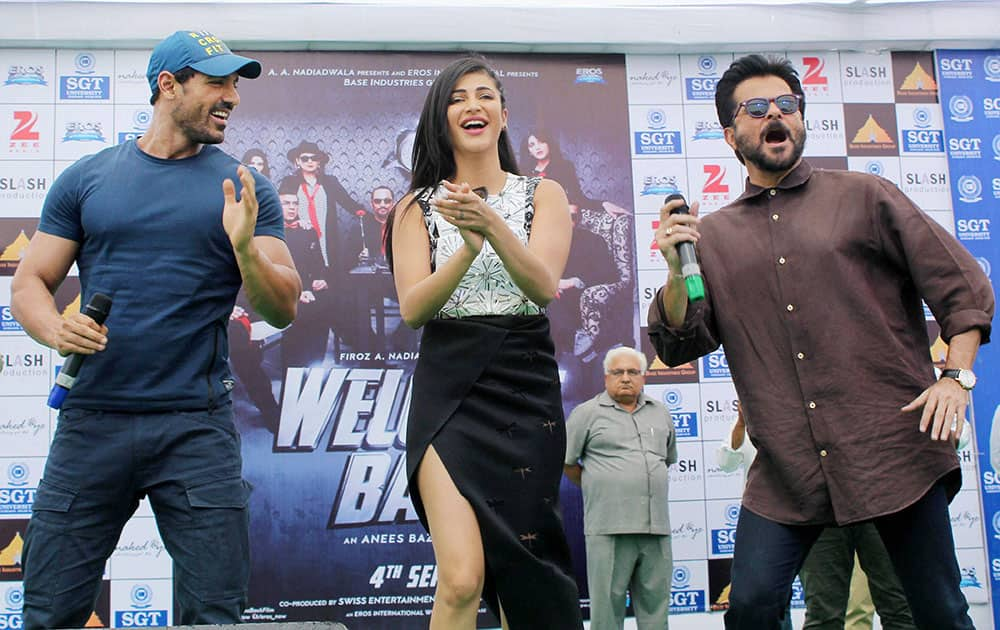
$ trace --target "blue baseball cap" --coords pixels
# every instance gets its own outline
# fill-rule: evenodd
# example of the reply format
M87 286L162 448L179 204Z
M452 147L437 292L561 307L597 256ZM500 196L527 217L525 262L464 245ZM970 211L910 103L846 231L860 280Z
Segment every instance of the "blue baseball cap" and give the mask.
M154 94L158 91L157 82L159 74L164 71L175 73L187 66L203 74L216 77L227 76L235 72L244 78L253 79L258 77L262 71L261 64L256 60L234 54L222 40L206 31L177 31L159 43L152 52L147 71L147 77L151 90Z

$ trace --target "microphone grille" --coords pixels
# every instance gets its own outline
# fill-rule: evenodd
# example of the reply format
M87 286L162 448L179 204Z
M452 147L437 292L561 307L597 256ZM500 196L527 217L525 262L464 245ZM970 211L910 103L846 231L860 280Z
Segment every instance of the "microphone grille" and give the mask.
M112 303L112 301L110 297L102 293L94 293L88 303L89 307L104 313L109 313Z

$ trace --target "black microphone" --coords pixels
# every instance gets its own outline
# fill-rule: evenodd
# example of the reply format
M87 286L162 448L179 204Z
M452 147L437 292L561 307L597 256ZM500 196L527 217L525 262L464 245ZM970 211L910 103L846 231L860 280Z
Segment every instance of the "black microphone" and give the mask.
M694 243L687 241L683 241L678 243L676 247L682 266L681 270L687 290L689 301L696 301L703 300L705 296L704 282L696 255ZM672 210L670 214L689 214L689 207L681 194L675 193L666 197L665 204L675 200L681 200L683 205Z
M81 366L86 355L73 353L68 356L56 379L49 396L47 404L54 409L60 409L70 390L73 386ZM94 320L98 325L102 325L106 319L112 304L111 298L101 293L95 293L81 312Z

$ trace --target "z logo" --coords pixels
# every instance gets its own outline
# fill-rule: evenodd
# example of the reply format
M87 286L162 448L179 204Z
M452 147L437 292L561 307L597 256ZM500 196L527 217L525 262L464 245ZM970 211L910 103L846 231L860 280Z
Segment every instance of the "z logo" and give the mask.
M37 113L30 111L14 111L13 115L16 122L16 125L9 138L13 141L38 141L40 136L38 132L33 129L38 119Z
M828 85L828 79L821 74L826 64L823 59L816 57L803 57L803 63L807 68L802 84L813 85Z

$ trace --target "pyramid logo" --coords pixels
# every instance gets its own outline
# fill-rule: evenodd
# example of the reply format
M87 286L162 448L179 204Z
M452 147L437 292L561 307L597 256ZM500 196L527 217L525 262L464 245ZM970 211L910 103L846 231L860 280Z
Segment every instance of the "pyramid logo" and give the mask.
M3 250L0 254L0 261L20 261L24 251L30 242L23 228L12 243Z
M13 233L13 229L6 234L1 233L5 230L0 230L0 275L13 275L16 271L18 265L30 241L26 233L24 228L19 228L19 232L16 238L8 245L4 247L3 242Z
M731 588L731 583L725 586L716 600L711 606L711 610L714 611L727 610L729 607L729 599Z
M918 61L912 71L904 79L900 87L900 91L937 91L938 87L932 75L925 70Z
M0 567L6 567L19 566L21 563L22 553L24 544L20 532L16 532L10 544L0 550Z
M895 102L900 103L920 102L925 103L937 103L939 98L938 85L935 75L936 68L933 53L927 52L917 52L897 51L891 53L894 80Z
M866 121L858 131L855 136L852 142L858 144L888 144L894 142L892 137L880 126L872 115L869 115Z
M943 340L939 334L930 347L930 353L932 362L936 365L943 366L947 357L948 349L948 345Z
M642 335L643 340L641 347L649 362L646 378L646 382L650 384L668 384L698 382L698 372L696 364L691 362L674 367L670 367L658 357L647 335Z
M74 300L70 302L62 312L61 315L64 319L68 318L72 315L80 312L81 297L78 293Z
M670 369L657 355L650 365L648 369L665 370Z
M898 156L898 145L895 106L890 104L851 104L844 105L847 146L847 155L868 157L889 156Z

